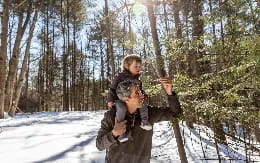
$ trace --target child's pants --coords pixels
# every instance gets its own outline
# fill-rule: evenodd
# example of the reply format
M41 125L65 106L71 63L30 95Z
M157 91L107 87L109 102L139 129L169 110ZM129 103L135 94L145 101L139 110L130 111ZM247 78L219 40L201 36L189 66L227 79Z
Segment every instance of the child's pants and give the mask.
M125 117L127 110L126 104L122 101L121 100L117 100L115 106L116 104L116 117L118 122L122 122L125 118Z
M116 116L117 120L120 122L126 119L125 118L125 117L127 110L126 104L122 101L121 100L117 100L115 106L116 104L116 111L117 109ZM148 111L147 104L145 104L144 107L139 109L139 110L141 117L142 121L148 121Z

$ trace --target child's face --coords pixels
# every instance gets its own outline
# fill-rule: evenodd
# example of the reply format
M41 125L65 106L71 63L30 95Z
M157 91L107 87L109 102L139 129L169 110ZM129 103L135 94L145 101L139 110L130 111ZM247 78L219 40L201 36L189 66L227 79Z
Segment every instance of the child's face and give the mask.
M141 73L141 63L139 62L133 61L133 63L129 65L128 70L132 73L130 74L136 75Z

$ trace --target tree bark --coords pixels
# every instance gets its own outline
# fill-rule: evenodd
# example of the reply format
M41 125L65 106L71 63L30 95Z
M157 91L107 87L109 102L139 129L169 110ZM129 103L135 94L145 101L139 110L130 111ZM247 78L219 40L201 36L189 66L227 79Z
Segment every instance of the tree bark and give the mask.
M5 92L5 100L4 104L5 108L5 111L9 113L13 104L13 96L16 79L16 75L18 70L18 64L20 52L20 46L22 38L28 24L31 14L32 4L30 3L28 8L27 11L27 15L25 20L23 23L23 12L21 11L19 12L18 25L17 33L13 49L13 53L9 63L9 70L6 83ZM9 115L12 116L14 115Z
M254 130L255 137L257 142L260 142L260 128L259 124L256 124Z
M216 26L214 22L213 21L212 26L213 40L213 44L216 45L217 38L216 37ZM213 15L212 1L213 0L209 0L209 2L210 14Z
M125 36L127 32L126 27L126 18L124 15L123 22L124 22L123 25L123 34L122 43L123 41L122 48L122 55L124 58L125 54L126 47L124 43L125 41Z
M69 12L70 5L69 0L66 0L66 28L67 36L66 34L67 38L66 53L68 61L66 65L66 69L68 69L70 66L70 62L69 57L70 59L71 52L70 39L71 41L70 34L70 10ZM72 111L73 107L72 100L72 84L71 80L72 80L70 76L71 76L70 71L68 71L69 76L67 78L67 95L66 95L68 99L67 101L67 105L68 105L67 111Z
M219 120L215 120L217 121L211 122L213 123L212 126L214 132L214 136L217 142L223 144L228 145L227 142L224 131L223 130L223 126Z
M109 59L107 60L109 60L108 64L109 62L109 67L111 71L111 75L109 74L110 81L114 81L113 80L115 76L115 66L114 59L113 48L111 34L111 24L110 17L108 9L108 0L105 0L105 22L106 26L105 30L107 42L107 51L108 55L107 55Z
M178 149L179 155L181 162L182 163L188 163L185 150L182 138L181 131L180 133L179 121L180 120L176 119L172 121L172 124L174 132L176 139Z
M3 3L3 15L1 21L1 27L2 25L1 33L1 37L0 56L0 119L4 118L4 110L5 92L6 73L7 71L6 67L7 49L7 45L8 31L9 13L9 0L4 0Z
M129 53L132 54L134 53L134 44L133 40L132 31L131 22L132 24L131 19L131 13L128 8L128 6L126 6L127 11L128 23L128 32L130 44L130 48Z
M147 5L148 15L151 28L152 35L154 48L155 48L156 61L158 74L159 77L163 77L166 76L166 72L164 66L163 58L162 58L160 46L157 32L156 25L156 19L154 15L154 10L152 5ZM177 118L173 123L173 127L176 138L176 140L180 157L182 163L186 163L188 162L187 159L183 143L182 137L180 133L180 130Z
M175 54L170 57L169 70L169 77L172 78L176 72L177 71L184 72L185 67L183 61L182 62L184 56L182 55L185 53L180 50L183 45L182 24L181 26L180 15L180 13L179 15L181 5L179 1L174 1L173 4L173 10L174 18L176 33L175 35L176 39L178 42L177 48L179 49L178 52L180 53ZM177 55L177 57L174 57L174 55ZM175 60L173 59L176 58Z
M39 103L39 107L37 111L39 112L43 110L44 102L43 93L44 95L44 69L43 71L44 67L43 69L44 65L43 67L44 64L42 56L44 54L41 54L40 58L42 58L39 62L38 74L37 77L38 77L37 80L37 91L39 95L38 98ZM45 43L42 43L42 50L43 48L44 45L43 44Z
M91 96L92 106L91 110L96 110L96 106L97 96L98 93L95 84L96 86L95 73L95 66L94 61L95 63L94 58L94 52L92 52L93 65L92 66L92 90L91 94L92 94Z
M158 76L162 77L166 76L166 71L165 71L163 59L161 54L160 43L158 37L158 35L156 27L156 19L154 15L154 10L152 5L147 5L148 16L151 28L152 36L153 40L153 44L155 52L156 58L157 70Z
M203 26L204 24L202 18L202 13L203 1L201 0L193 0L192 2L193 7L192 8L192 49L189 56L188 57L189 65L189 69L188 71L192 77L196 77L200 75L201 73L200 69L200 65L198 61L198 59L202 57L203 45L203 38L202 40L203 32Z
M101 73L100 71L101 75L100 84L101 92L104 93L105 89L105 80L104 65L104 60L102 44L102 36L101 36L99 44L100 46L100 53L101 59L100 58L101 69ZM101 100L102 106L102 108L105 108L106 104L105 103L105 99L103 95L102 97L102 102Z
M24 57L22 65L22 68L19 77L18 81L14 94L14 102L11 109L8 114L12 116L14 116L19 100L21 92L21 90L23 86L23 81L24 81L27 69L27 65L29 58L31 43L31 42L33 35L35 27L36 22L38 17L38 14L39 10L36 10L33 19L32 24L30 28L29 35L27 39L27 43ZM41 0L41 4L43 3Z
M50 38L49 27L49 21L50 17L49 10L49 1L47 1L47 3L45 7L45 11L44 18L45 19L44 26L44 47L47 47L45 48L44 49L44 60L45 64L44 65L45 81L44 100L45 101L44 106L44 111L49 111L51 98L51 86L50 81L52 68L52 63L50 62L51 54Z
M76 18L74 14L73 17L73 22L74 20L73 25L73 47L72 51L73 49L72 56L72 66L71 64L72 68L71 67L72 71L72 97L71 97L73 102L72 103L74 109L77 109L78 104L77 100L76 91L77 82L76 81L77 79L76 78L77 74L76 76L77 70L77 55L76 48L77 50L76 43Z
M68 82L67 75L67 61L68 55L66 51L66 42L65 25L65 18L63 10L63 0L61 0L61 24L62 28L63 44L63 57L62 55L63 64L62 62L63 70L62 75L63 73L62 81L63 85L62 83L63 97L63 111L69 111L69 106L68 89L68 85L67 80Z

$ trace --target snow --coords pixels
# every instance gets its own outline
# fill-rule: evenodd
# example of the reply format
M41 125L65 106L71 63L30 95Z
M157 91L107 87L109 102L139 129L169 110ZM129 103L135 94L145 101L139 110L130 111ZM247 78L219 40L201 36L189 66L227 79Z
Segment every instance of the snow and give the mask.
M0 120L0 162L3 163L37 163L44 162L67 163L104 163L105 151L98 151L95 145L95 141L102 117L105 111L87 111L85 112L42 112L30 114L18 114L13 118L6 116L6 118ZM207 162L211 163L218 162L217 157L216 147L212 138L213 132L204 126L195 125L196 130L192 130L187 127L185 123L180 123L181 131L184 136L185 148L188 159L188 162L195 163ZM154 129L152 155L151 163L180 163L178 151L173 132L171 128L170 122L161 122L154 125ZM220 154L223 162L231 162L230 159L235 159L233 162L243 163L246 158L243 146L234 148L223 145L219 145ZM260 161L260 155L255 154L250 158L252 162ZM207 161L203 158L212 159ZM228 140L228 142L232 142L232 140Z

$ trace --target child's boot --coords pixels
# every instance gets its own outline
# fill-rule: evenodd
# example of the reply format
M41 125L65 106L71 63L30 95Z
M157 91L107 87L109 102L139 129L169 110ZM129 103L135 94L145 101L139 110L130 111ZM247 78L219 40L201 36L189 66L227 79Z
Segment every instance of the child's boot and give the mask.
M118 141L121 143L128 141L128 137L126 133L123 134L118 137Z
M148 104L148 99L146 99L148 98L144 99L144 104L143 108L139 109L141 117L142 121L141 119L141 123L140 127L145 130L150 130L152 129L152 125L149 123L148 118L148 106L147 108Z
M151 130L152 129L152 125L150 124L148 120L142 120L141 123L140 127L145 130Z

